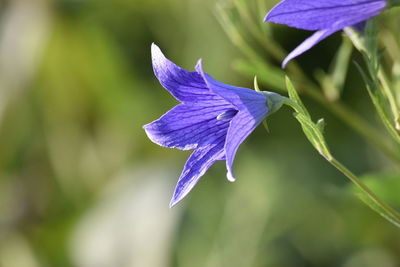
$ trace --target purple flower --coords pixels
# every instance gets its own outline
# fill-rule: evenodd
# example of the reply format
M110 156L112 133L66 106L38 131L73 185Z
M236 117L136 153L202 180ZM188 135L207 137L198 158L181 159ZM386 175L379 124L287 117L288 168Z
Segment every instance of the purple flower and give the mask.
M355 25L358 27L366 20L381 13L388 2L385 0L283 0L270 11L266 16L264 21L282 24L305 30L316 31L312 36L307 39L290 53L283 62L282 68L292 59L300 55L311 48L319 42L334 33L346 27Z
M163 87L169 91L180 103L157 120L144 126L145 131L150 139L158 145L185 150L194 150L185 165L176 187L170 206L172 207L185 197L214 162L226 159L227 177L229 181L234 181L235 177L232 170L232 164L236 153L239 146L254 129L259 125L269 112L266 94L258 92L245 88L240 88L224 84L215 80L203 71L200 59L194 72L189 72L179 67L165 57L159 48L153 43L152 48L152 60L154 72Z

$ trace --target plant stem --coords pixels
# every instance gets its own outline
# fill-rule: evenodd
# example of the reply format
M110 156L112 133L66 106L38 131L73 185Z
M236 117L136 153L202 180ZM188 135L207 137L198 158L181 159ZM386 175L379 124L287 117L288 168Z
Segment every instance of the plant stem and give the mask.
M315 90L303 90L303 92L319 103L325 107L364 137L372 144L377 147L394 161L400 164L400 155L398 151L394 149L390 142L387 141L379 131L372 127L361 117L357 114L351 111L349 108L338 101L332 102L325 98L319 91Z
M387 213L387 215L381 213L381 215L399 227L400 227L400 214L392 208L385 202L382 200L369 189L362 181L342 164L339 162L334 158L328 161L336 168L352 181L363 193L365 193L372 202Z
M351 110L340 101L331 101L325 97L321 91L308 79L296 62L291 62L288 66L288 70L293 73L293 77L300 77L297 83L294 81L298 86L299 90L323 106L367 139L372 144L378 148L395 162L400 163L400 152L394 149L390 142L387 142L383 135L357 114Z
M399 116L398 111L397 102L396 104L396 99L391 88L390 87L385 74L381 68L380 68L376 74L381 84L382 89L385 94L387 97L394 120L397 122Z

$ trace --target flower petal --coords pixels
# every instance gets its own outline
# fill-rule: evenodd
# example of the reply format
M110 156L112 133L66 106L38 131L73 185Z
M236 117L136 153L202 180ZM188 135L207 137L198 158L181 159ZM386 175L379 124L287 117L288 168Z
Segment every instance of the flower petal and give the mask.
M292 27L308 30L320 30L330 28L339 21L343 22L340 28L356 24L380 13L387 3L387 0L302 0L284 0L274 7L266 16L264 20L266 22L272 22L281 24L285 24Z
M225 145L225 152L227 171L227 178L230 182L235 180L235 176L232 169L232 165L238 148L240 145L252 132L262 121L268 114L268 108L264 105L255 104L248 107L251 112L245 111L241 111L231 120L230 124L226 138Z
M312 36L308 38L302 43L293 50L284 60L282 64L282 68L285 68L286 64L291 60L296 57L302 54L313 47L314 46L319 42L335 32L341 30L337 28L333 28L333 29L322 30L315 32Z
M195 103L198 105L202 105L206 101L223 101L219 96L212 93L206 85L202 77L196 72L189 72L181 68L166 58L157 45L152 44L151 50L152 52L152 61L154 72L156 76L162 85L164 87L178 100L184 103Z
M196 66L196 69L200 75L201 74L210 90L235 106L240 110L246 110L248 105L252 105L255 103L264 104L265 106L266 101L266 97L262 93L246 88L242 88L229 85L220 82L215 80L209 75L203 71L201 59Z
M143 127L145 130L149 138L155 143L165 147L177 148L183 150L194 149L200 146L212 143L215 139L215 135L226 134L229 124L229 120L217 120L217 116L226 111L231 109L233 106L228 103L220 105L213 105L209 102L209 106L202 106L182 104L176 106L159 119Z
M216 161L224 159L224 146L225 136L221 134L213 143L213 144L198 148L193 152L189 158L186 163L183 171L179 179L174 192L173 197L170 203L170 207L174 206L188 194L212 164Z

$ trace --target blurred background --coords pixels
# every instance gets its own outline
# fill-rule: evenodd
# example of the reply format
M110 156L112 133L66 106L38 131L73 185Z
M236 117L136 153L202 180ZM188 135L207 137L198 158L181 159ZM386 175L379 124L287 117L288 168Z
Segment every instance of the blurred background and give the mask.
M185 69L192 70L197 60L202 57L205 70L219 80L234 85L253 88L252 77L240 74L234 66L243 55L226 35L218 20L215 0L1 0L0 5L0 267L74 266L79 267L140 267L295 266L400 267L400 235L398 229L373 212L354 195L347 179L323 160L307 141L289 109L285 108L269 118L270 133L260 126L240 148L234 166L238 179L234 184L225 179L225 163L216 163L183 202L172 209L167 208L175 185L189 153L157 146L147 138L141 126L156 119L177 103L157 81L151 68L150 45L154 41L169 58ZM314 101L304 97L305 103L316 118L325 117L327 138L335 155L359 175L370 174L365 179L373 180L376 172L389 186L376 185L376 192L386 196L399 208L399 177L391 161L366 143L352 130ZM350 75L341 99L371 121L375 120L369 99L354 66L350 66ZM309 74L320 67L326 69L341 40L340 34L336 34L297 60ZM280 26L272 26L275 36L288 51L310 34ZM261 23L263 16L278 1L264 0L265 10L259 10L255 19Z

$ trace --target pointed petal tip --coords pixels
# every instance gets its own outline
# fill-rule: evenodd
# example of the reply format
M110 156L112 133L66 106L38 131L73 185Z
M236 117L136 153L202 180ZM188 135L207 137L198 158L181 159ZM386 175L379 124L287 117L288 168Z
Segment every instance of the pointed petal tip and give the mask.
M172 198L169 204L169 208L172 209L174 207L183 199L184 195L181 194L177 194L176 189L175 190L173 194Z
M169 204L169 207L170 209L174 207L182 201L186 196L189 192L181 194L177 194L177 192L175 191L173 196Z
M143 125L142 128L145 132L148 137L149 135L148 131L149 125L150 124L145 124L147 125Z
M141 127L146 131L151 123L149 123L144 125Z
M268 12L264 18L263 22L264 21L265 22L280 23L275 21L272 19L275 15L277 9L278 10L284 1L281 2L276 5Z
M263 20L263 22L269 22L269 20L271 16L271 14L270 16L271 12L268 12L265 16Z
M160 135L156 127L153 126L154 122L142 126L148 138L152 142L160 146L167 147L162 141L163 141L161 137L160 139Z
M174 198L172 199L171 200L169 204L169 208L171 209L177 205L179 201L180 200L175 200Z
M301 55L329 36L338 31L342 28L339 27L335 27L331 28L317 31L299 45L292 51L290 52L284 60L282 64L282 68L285 68L286 64L292 60L293 59Z
M165 57L160 48L154 43L152 43L151 48L151 54L153 62L157 60L159 60L165 58Z
M203 79L205 83L208 87L209 89L210 87L209 82L210 82L208 77L206 73L204 72L203 67L203 63L202 59L199 59L196 65L195 69L197 72ZM212 91L211 88L210 90Z
M154 143L158 144L158 142L156 142L156 136L152 134L151 129L151 124L153 123L148 123L150 124L143 125L142 127L144 130L148 138Z
M287 64L291 59L289 58L285 58L281 65L281 68L284 69L285 69Z
M198 74L202 75L203 71L203 65L201 57L197 62L196 67L195 65L195 69L198 73Z
M227 180L231 182L235 182L236 180L236 179L231 171L228 171L227 174Z
M161 50L160 49L153 41L151 45L151 50L152 52L157 50Z

